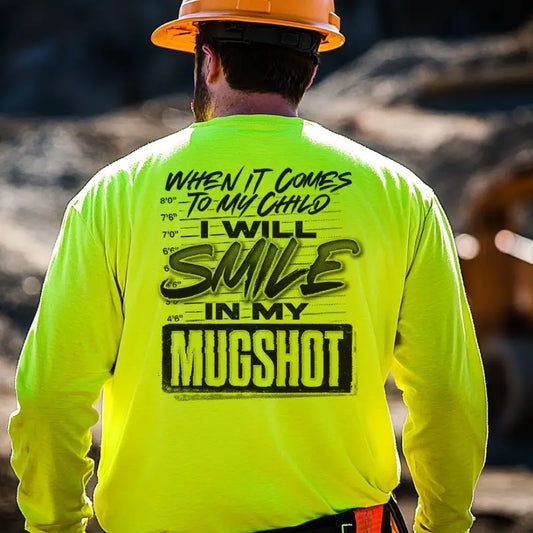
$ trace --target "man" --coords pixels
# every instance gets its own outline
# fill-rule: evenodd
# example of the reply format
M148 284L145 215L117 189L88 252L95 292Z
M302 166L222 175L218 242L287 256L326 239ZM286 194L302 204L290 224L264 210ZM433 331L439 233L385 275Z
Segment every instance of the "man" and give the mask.
M20 478L19 501L29 531L82 532L93 510L83 488L92 472L89 428L98 420L93 405L104 387L102 450L94 510L104 530L114 533L181 532L246 533L300 526L290 531L390 531L390 494L399 482L399 465L383 384L391 369L410 409L404 433L405 451L420 498L415 525L416 532L458 533L470 529L473 490L483 464L486 438L486 402L483 373L449 226L434 194L404 167L296 115L298 103L314 77L319 53L343 44L332 1L184 0L179 18L154 32L155 44L196 53L194 109L196 122L188 128L145 147L99 172L69 205L45 283L40 306L23 351L17 374L19 409L11 420L14 468Z

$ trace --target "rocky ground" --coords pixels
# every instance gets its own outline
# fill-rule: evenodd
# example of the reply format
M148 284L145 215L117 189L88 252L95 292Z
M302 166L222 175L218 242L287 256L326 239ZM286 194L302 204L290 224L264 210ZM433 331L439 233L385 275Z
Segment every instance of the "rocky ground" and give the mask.
M463 230L469 199L479 183L512 167L530 164L533 160L532 35L531 26L512 36L450 44L429 40L386 43L374 49L356 63L327 79L306 97L301 113L407 164L435 188L449 213L455 230ZM0 530L7 533L24 531L15 502L15 480L8 464L10 444L5 430L9 413L16 407L13 389L15 362L37 304L40 288L65 205L93 173L107 163L145 143L187 125L191 120L188 95L150 101L142 105L84 120L41 120L0 118ZM533 442L505 442L499 444L513 467L488 466L479 484L474 509L479 519L472 531L524 533L533 531L533 472L525 466L533 454ZM408 520L414 513L415 493L406 468L398 496ZM390 388L390 407L398 430L406 414L397 392ZM91 531L100 531L94 523Z

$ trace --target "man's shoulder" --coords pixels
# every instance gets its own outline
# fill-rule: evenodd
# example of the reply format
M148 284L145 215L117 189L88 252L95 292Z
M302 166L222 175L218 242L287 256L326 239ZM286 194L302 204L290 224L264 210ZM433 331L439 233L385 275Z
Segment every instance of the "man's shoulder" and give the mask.
M412 170L402 163L372 148L366 146L358 141L331 130L318 123L307 121L303 132L310 140L314 146L333 151L341 158L349 161L357 168L360 176L365 175L375 182L387 187L404 189L405 191L416 192L423 197L432 198L434 194L433 190Z
M192 128L189 127L153 141L137 149L125 156L109 164L100 171L97 176L107 176L116 174L120 172L136 172L141 168L147 165L160 163L169 159L190 142L190 138L192 133Z
M86 184L74 199L76 203L90 195L101 191L108 192L112 189L116 189L123 193L134 185L140 175L145 174L147 170L154 169L162 166L185 146L189 143L192 131L190 127L179 131L153 141L110 163L97 172Z
M366 166L378 169L389 168L395 171L401 171L407 174L413 174L410 170L396 161L372 148L368 147L356 140L331 130L321 124L309 121L305 121L304 133L315 146L334 151L348 159L352 160L356 163Z

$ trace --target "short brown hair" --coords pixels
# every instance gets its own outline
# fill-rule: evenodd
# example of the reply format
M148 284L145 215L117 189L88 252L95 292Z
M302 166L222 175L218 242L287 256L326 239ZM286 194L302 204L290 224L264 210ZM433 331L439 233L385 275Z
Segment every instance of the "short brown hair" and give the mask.
M312 78L314 70L319 62L319 56L317 50L312 50L304 52L283 46L253 42L247 43L221 43L209 33L209 22L201 27L196 43L196 57L197 65L201 67L205 53L201 50L204 44L210 45L220 54L222 65L226 79L231 88L245 92L276 93L281 95L290 102L297 106L300 102Z

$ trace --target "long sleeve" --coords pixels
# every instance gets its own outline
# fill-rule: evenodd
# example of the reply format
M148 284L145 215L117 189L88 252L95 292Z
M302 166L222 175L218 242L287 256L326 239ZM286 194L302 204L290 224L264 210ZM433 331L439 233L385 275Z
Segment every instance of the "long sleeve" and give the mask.
M415 532L456 533L468 531L474 521L470 511L475 486L484 463L487 433L487 408L484 375L470 312L466 299L450 227L439 203L435 199L419 232L416 253L407 275L398 328L398 336L393 365L393 373L409 411L403 434L403 448L419 497L419 502L415 522Z
M104 382L110 377L115 359L122 325L121 297L108 264L103 246L97 241L72 203L66 214L43 288L40 305L25 343L19 363L16 381L18 409L11 417L9 429L13 444L12 465L20 481L18 496L19 505L26 519L26 529L31 532L84 532L87 521L92 515L92 506L85 493L85 486L93 471L93 462L87 456L91 441L90 429L97 421L98 415L93 406L97 401Z

